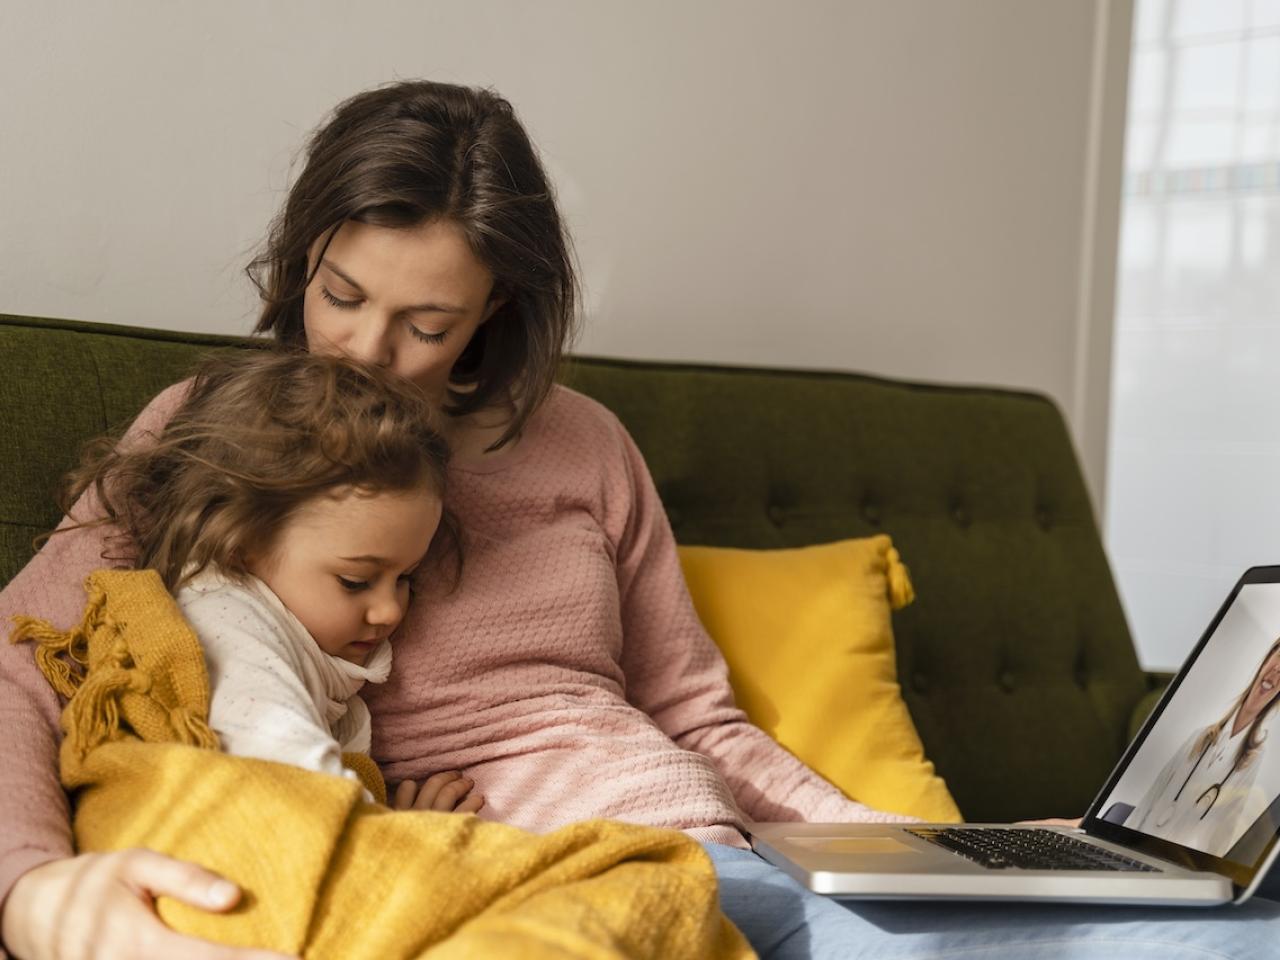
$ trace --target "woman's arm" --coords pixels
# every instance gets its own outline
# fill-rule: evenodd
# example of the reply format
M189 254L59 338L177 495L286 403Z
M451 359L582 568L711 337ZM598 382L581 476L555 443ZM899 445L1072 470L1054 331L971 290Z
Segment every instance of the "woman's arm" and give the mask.
M150 898L161 893L209 910L228 910L239 896L237 890L201 868L142 851L73 856L69 811L58 773L60 703L34 663L31 645L7 643L13 615L34 615L64 629L79 621L85 601L83 581L91 571L109 564L103 557L109 531L97 526L57 534L0 592L0 755L5 758L4 790L0 790L0 958L7 949L20 960L60 960L64 958L189 957L201 960L266 960L277 955L216 946L173 934L153 915ZM128 443L159 430L185 395L186 384L177 384L158 395L138 417L122 442ZM96 501L88 494L71 511L80 519L95 516Z
M714 762L744 813L755 821L851 821L912 819L877 811L851 800L753 724L735 704L725 661L697 618L681 573L675 542L650 474L637 448L619 424L625 486L614 499L628 502L627 514L622 520L616 555L624 641L622 660L628 700L645 712L681 747L703 754Z
M28 615L43 618L62 630L79 621L85 602L84 579L91 571L110 564L104 558L109 530L100 526L57 532L0 593L0 756L5 757L6 787L0 794L0 909L4 910L8 895L17 878L37 865L72 855L69 812L58 774L59 718L61 709L57 697L36 667L31 646L7 643L14 615ZM136 419L122 442L131 443L161 428L186 391L181 383L159 394ZM90 491L73 507L72 515L83 520L98 515L97 501ZM61 528L71 522L64 517Z

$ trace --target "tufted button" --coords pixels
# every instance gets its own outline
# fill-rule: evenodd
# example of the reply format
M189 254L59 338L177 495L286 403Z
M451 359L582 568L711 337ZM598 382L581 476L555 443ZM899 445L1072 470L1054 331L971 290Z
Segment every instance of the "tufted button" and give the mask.
M1011 669L1007 668L1001 671L997 679L998 685L1007 693L1011 693L1015 688L1015 675Z
M1087 688L1089 680L1089 673L1085 659L1084 651L1082 650L1076 660L1074 671L1074 680L1081 689Z
M868 499L863 502L861 509L862 516L866 522L874 526L879 525L882 518L882 512L880 506L872 500Z
M969 512L961 502L957 500L952 502L951 511L951 516L954 522L959 526L966 529L970 524L972 519Z
M927 677L922 671L914 671L911 680L913 690L918 693L923 694L927 692L929 686Z
M786 513L782 507L776 504L770 504L766 509L766 514L771 522L776 526L782 526L786 518Z
M1051 528L1053 521L1052 513L1048 507L1042 504L1037 507L1035 516L1038 526L1047 531Z

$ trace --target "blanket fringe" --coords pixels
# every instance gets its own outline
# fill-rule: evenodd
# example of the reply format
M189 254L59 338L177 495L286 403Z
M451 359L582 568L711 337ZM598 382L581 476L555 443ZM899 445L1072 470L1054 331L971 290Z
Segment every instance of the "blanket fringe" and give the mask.
M101 585L90 581L88 602L80 624L68 631L57 631L48 621L26 616L14 616L15 628L10 637L11 644L29 641L36 643L35 658L37 666L57 693L66 698L71 698L82 684L88 661L89 637L105 626L103 611L106 601L106 591Z
M165 711L159 703L146 699L153 681L148 673L135 665L127 643L118 633L117 624L105 614L106 589L90 577L88 603L80 624L68 631L59 631L46 621L30 617L14 617L15 628L10 638L11 643L29 641L36 644L35 663L56 692L69 700L62 719L67 745L82 759L98 745L121 738L122 704L125 695L138 694L135 707L156 718L157 711ZM182 707L166 711L172 742L209 749L219 749L219 740L203 716ZM90 639L109 642L106 654L89 668Z
M83 683L64 713L63 724L68 746L83 759L89 751L107 741L120 739L120 696L134 685L134 671L117 666L103 666L95 669Z
M216 750L220 749L220 742L216 734L208 725L205 719L186 709L177 709L172 712L171 721L181 743L202 748Z

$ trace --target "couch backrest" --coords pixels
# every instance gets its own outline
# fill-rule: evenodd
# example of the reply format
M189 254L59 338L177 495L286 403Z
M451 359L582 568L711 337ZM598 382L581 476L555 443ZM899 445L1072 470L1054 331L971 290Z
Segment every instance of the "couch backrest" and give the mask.
M891 533L913 575L919 599L894 619L903 694L928 752L968 818L991 821L1081 813L1125 746L1130 712L1146 690L1068 433L1054 404L1039 395L996 389L923 385L855 375L581 359L572 363L565 380L617 412L646 456L680 542L760 548L794 546L880 532ZM153 394L183 376L200 352L237 343L229 338L0 316L0 585L31 555L31 539L59 519L50 496L85 440L128 422Z

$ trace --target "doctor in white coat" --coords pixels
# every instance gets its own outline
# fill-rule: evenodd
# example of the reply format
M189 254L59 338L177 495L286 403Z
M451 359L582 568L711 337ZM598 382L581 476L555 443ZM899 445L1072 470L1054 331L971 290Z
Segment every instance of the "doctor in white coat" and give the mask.
M1126 826L1217 856L1225 855L1250 825L1264 812L1274 797L1256 783L1267 738L1267 724L1280 699L1280 639L1276 640L1260 663L1251 681L1220 721L1192 734L1166 764L1145 795L1126 820Z

